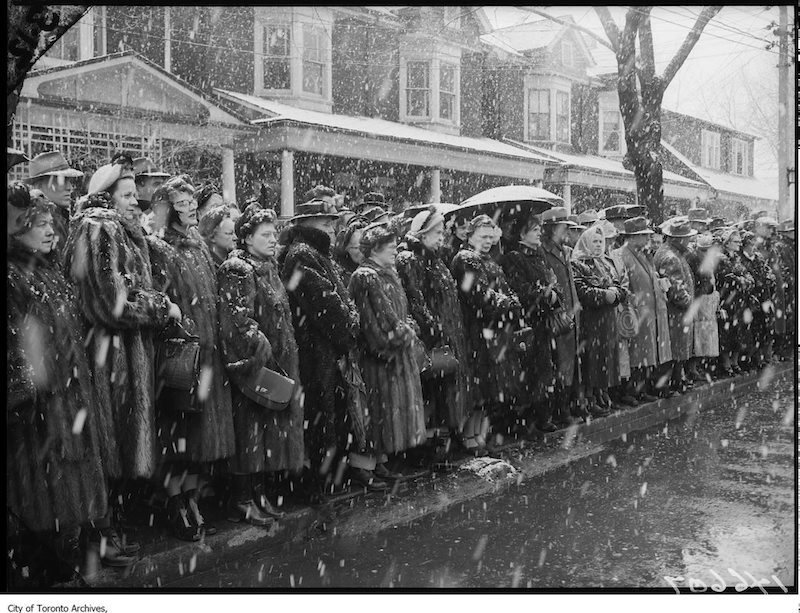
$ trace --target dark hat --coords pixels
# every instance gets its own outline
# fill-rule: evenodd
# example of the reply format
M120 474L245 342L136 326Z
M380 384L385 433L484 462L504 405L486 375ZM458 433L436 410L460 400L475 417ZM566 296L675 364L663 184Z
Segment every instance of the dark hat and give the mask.
M709 228L708 226L709 231L712 231L723 228L729 225L727 221L722 217L712 217L709 222Z
M30 162L30 160L23 151L13 148L7 146L7 170L9 170L14 166L23 162Z
M609 220L622 219L629 219L638 216L643 216L644 212L644 207L637 205L616 205L604 209L605 213L605 219Z
M594 209L589 209L584 211L577 216L576 222L581 225L587 227L599 219L598 215L598 211Z
M277 215L272 209L264 208L258 203L249 204L236 221L234 225L234 231L239 241L243 241L246 237L251 235L256 230L258 226L264 223L275 223L277 219ZM201 220L206 218L207 214Z
M369 206L371 207L364 208L360 210L359 215L364 218L370 223L374 222L388 219L390 215L386 210L381 207L377 206Z
M319 199L323 197L334 197L337 195L334 189L321 184L319 184L311 188L304 193L304 198L308 201Z
M567 211L565 207L553 207L543 212L541 217L543 225L548 225L562 223L569 225L569 221Z
M780 232L794 232L795 230L794 219L787 219L782 221L778 224L777 231Z
M652 234L653 230L648 227L647 218L640 216L629 219L626 219L621 234L624 235L633 235Z
M362 200L359 207L365 207L369 205L376 206L380 206L381 208L385 208L386 204L385 196L381 193L377 192L369 192L363 196Z
M134 176L138 177L139 176L162 177L166 178L170 176L169 174L158 169L158 168L148 157L141 157L133 159Z
M372 223L365 227L362 234L359 247L367 258L371 252L380 247L398 238L388 227L388 222Z
M568 222L570 225L570 229L583 230L587 229L587 226L580 224L578 217L578 215L568 215Z
M219 187L212 183L206 183L194 190L194 198L198 201L198 206L202 206L212 195L216 194L222 196Z
M712 218L708 217L708 213L707 209L698 207L696 208L690 208L687 213L688 221L693 222L699 222L707 224L711 223L711 219Z
M672 219L667 221L662 227L662 231L665 236L681 238L690 237L696 235L697 231L691 228L690 223L687 219L676 219Z
M295 209L296 214L288 221L293 222L299 220L313 218L323 218L338 219L338 213L334 205L328 202L321 200L312 200L312 201L297 205Z
M33 158L30 163L30 169L29 180L47 176L62 176L72 178L82 177L85 173L70 167L60 150L41 153Z

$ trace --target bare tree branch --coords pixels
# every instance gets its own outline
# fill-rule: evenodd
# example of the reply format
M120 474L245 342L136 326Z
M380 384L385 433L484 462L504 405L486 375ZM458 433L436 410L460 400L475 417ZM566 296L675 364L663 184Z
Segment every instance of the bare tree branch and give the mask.
M683 64L699 39L703 30L707 24L722 8L722 6L705 6L697 20L678 51L665 70L662 79L662 86L665 91L679 69Z
M599 43L613 51L615 50L608 41L591 30L573 22L550 15L543 11L532 7L517 6L516 8L539 15L560 24L579 31L592 38Z
M620 34L619 29L610 12L607 6L595 6L594 9L600 20L611 44L611 49L616 52L618 51Z
M655 75L655 64L654 55L653 38L650 17L648 7L646 15L643 15L642 22L638 28L639 49L641 60L642 73L646 80L651 81Z

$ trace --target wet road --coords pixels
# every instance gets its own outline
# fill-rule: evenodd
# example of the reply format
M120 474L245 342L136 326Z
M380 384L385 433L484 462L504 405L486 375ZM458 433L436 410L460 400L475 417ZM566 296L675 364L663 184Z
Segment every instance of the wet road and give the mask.
M765 391L750 393L720 406L608 444L602 453L517 485L495 497L477 499L442 514L366 537L346 539L329 535L304 544L294 544L170 583L165 587L362 588L389 587L423 588L560 587L670 587L665 577L682 577L680 584L734 586L743 579L767 579L770 585L792 586L795 534L793 460L794 399L789 375L771 383Z

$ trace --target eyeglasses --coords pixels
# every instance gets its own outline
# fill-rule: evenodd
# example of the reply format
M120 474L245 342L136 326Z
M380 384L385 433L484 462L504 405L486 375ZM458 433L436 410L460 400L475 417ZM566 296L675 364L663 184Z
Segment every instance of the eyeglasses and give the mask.
M185 207L190 206L193 204L197 204L197 200L193 198L189 198L191 199L186 199L177 201L172 203L173 207L183 206Z

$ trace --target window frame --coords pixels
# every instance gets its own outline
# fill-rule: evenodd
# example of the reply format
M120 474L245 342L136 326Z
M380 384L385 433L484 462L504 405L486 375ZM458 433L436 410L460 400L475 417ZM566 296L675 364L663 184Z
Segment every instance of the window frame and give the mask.
M527 91L528 93L528 111L526 119L528 126L528 139L535 141L550 141L552 136L551 103L551 89L538 87L529 87ZM538 116L543 116L546 120L546 130L533 135L531 117L534 114ZM535 114L531 109L532 107L531 102L534 92L536 92L537 110ZM542 100L546 101L548 108L544 111L541 110L541 104ZM546 138L540 138L540 134L546 134ZM536 127L540 127L538 120Z
M405 81L404 85L405 95L405 105L404 114L406 117L420 119L431 118L433 115L432 110L432 90L431 83L432 71L432 60L413 59L405 61ZM409 81L410 72L409 68L412 65L425 66L425 87L409 87ZM425 114L412 114L410 111L411 97L410 92L425 92Z
M705 129L701 129L701 166L707 168L715 170L720 170L721 156L721 133L714 131ZM713 156L708 155L713 153Z
M561 43L561 62L563 66L568 67L575 67L575 50L574 45L572 41L565 38ZM568 49L569 53L565 53Z
M731 140L730 173L740 176L749 176L749 144L746 140L734 137L732 137ZM741 149L742 165L742 169L740 173L737 169L737 149Z
M554 127L555 131L553 135L555 142L569 144L571 141L571 93L560 89L554 89L554 99L555 103L553 111L554 115ZM565 114L559 114L559 104L562 95L566 97L566 110ZM561 139L561 127L559 121L560 118L565 118L566 123L565 132L565 139Z
M302 93L323 98L326 98L328 87L326 76L328 62L327 55L327 45L325 41L326 34L325 30L321 26L310 23L302 23L302 30L303 44L302 51L301 68L302 76L300 85ZM317 66L320 72L320 86L321 92L313 91L306 89L306 71L307 65L312 65ZM312 50L307 39L309 33L314 40L316 45ZM306 56L310 51L314 51L317 55L317 59L312 59Z
M439 96L438 112L437 115L440 120L454 123L456 119L456 107L458 99L458 91L459 87L457 81L458 73L456 65L452 63L440 61L439 66L439 76L438 80ZM452 71L452 90L450 91L443 89L442 82L442 77L445 71ZM450 117L445 117L441 114L444 106L441 102L445 99L445 95L451 99Z
M292 49L292 43L293 33L291 23L261 23L262 35L262 50L261 63L262 67L261 78L261 89L273 92L287 92L293 90L292 75L292 62L293 58ZM279 88L277 87L267 87L267 63L271 61L284 61L288 75L288 86ZM287 39L285 45L285 55L272 54L267 52L270 38L270 30L277 30L281 29L287 34Z
M623 124L620 110L607 107L600 107L599 112L599 116L600 127L598 135L599 154L614 154L619 155L623 153ZM606 131L607 124L605 117L607 113L613 113L616 118L616 130ZM614 132L617 132L617 148L613 149L606 147L607 138Z

